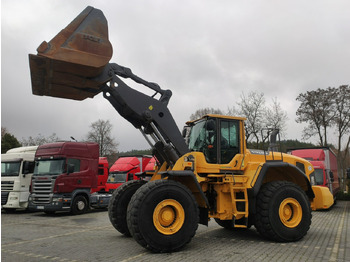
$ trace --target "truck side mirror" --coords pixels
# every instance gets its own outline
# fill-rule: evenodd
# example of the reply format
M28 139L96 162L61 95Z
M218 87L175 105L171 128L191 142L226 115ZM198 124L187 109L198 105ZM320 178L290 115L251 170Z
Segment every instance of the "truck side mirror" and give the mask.
M68 164L67 167L67 175L69 175L69 174L74 172L75 168L74 164Z

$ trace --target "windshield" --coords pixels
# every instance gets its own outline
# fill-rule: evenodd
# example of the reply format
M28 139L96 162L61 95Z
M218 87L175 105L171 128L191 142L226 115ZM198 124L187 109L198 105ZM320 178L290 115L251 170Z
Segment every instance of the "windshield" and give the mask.
M324 183L324 176L323 169L315 169L315 175L316 185L323 185Z
M127 172L113 172L115 173L110 173L108 179L107 183L122 183L126 182L127 174Z
M34 175L54 175L61 174L65 172L65 159L57 159L53 160L49 159L51 160L40 160L35 163Z
M189 147L190 151L198 151L203 152L203 151L205 144L206 131L205 126L206 121L204 120L195 124L191 129L188 144L189 142Z
M1 176L18 176L20 172L20 168L21 162L2 162L1 165Z

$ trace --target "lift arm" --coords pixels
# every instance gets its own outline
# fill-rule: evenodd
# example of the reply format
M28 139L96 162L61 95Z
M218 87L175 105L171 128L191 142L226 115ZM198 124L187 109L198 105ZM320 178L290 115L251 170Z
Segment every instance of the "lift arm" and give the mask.
M112 47L108 39L108 28L106 19L101 11L92 7L88 7L69 24L48 43L44 41L37 49L38 55L29 54L33 94L78 100L83 100L89 97L91 98L101 92L117 111L136 128L140 130L153 149L153 153L161 163L165 162L171 166L175 163L178 158L189 151L187 146L167 106L172 94L171 90L162 90L158 84L147 81L137 76L128 68L109 62L112 56ZM132 88L122 81L120 77L130 79L155 91L154 95L150 96ZM157 100L156 95L161 96Z
M139 129L154 150L155 154L160 161L165 161L172 166L180 156L190 151L189 150L167 106L172 94L171 90L163 90L157 84L148 82L133 74L130 69L114 64L109 64L99 78L106 78L111 75L111 79L102 86L103 95L113 106L118 112L122 116L132 124L135 128ZM130 87L121 80L119 76L129 78L150 88L156 92L153 96L149 96ZM156 100L155 96L160 93L160 98ZM153 142L149 139L147 135L151 137Z

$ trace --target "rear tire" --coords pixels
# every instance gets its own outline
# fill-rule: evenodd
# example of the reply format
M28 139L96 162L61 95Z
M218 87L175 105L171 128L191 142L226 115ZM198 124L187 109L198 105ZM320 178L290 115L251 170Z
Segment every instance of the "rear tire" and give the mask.
M297 241L304 237L309 229L311 224L311 212L310 203L304 191L296 184L286 181L273 181L262 186L257 198L257 213L255 219L255 226L260 234L265 237L274 241L285 242Z
M130 232L127 225L127 208L131 198L137 190L147 182L142 180L132 180L123 184L114 191L111 198L109 202L108 211L109 218L111 222L115 229L126 236L131 236Z
M71 214L76 215L84 214L88 209L88 203L87 199L83 196L81 195L77 195L73 200L71 208Z
M190 242L198 227L199 217L199 210L195 199L191 191L185 186L178 182L170 180L158 180L149 182L143 186L135 193L130 202L128 207L127 218L128 227L136 241L142 246L154 252L171 252L179 250L185 245Z

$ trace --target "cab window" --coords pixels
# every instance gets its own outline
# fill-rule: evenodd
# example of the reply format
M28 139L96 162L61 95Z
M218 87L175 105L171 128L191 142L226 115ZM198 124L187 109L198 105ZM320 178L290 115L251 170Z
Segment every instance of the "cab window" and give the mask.
M74 165L74 171L72 172L79 172L80 170L80 160L78 159L69 159L71 158L67 159L67 165L71 164Z
M240 122L236 121L221 120L220 127L220 132L221 136L220 143L220 156L221 160L220 163L229 163L238 152L239 154L239 123Z

